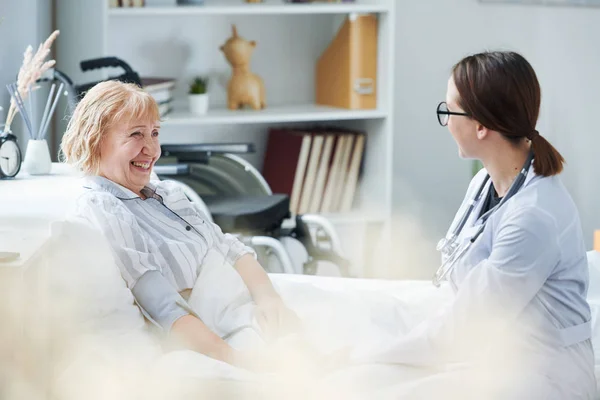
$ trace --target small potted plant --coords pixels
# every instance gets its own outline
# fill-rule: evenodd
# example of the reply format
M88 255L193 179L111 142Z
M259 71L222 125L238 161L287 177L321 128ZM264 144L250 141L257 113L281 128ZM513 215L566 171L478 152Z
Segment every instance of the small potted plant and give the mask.
M188 95L189 99L190 112L194 114L206 114L208 109L208 94L207 92L208 78L198 76L194 78L193 82L190 86Z

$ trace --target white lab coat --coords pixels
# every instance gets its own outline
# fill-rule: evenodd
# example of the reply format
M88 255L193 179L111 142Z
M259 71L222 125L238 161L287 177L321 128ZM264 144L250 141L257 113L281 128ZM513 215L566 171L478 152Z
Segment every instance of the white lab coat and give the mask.
M577 209L558 177L536 177L532 166L521 190L490 217L482 234L455 266L448 279L455 293L452 301L434 318L427 320L368 361L400 364L433 368L438 379L425 379L428 394L434 386L446 398L454 398L448 390L463 388L463 393L456 393L456 398L468 398L538 399L593 399L596 394L593 350L591 344L590 310L586 300L589 276L585 249ZM484 195L474 209L459 238L461 242L470 239L478 228L480 211L485 199ZM483 169L473 179L450 230L457 224L470 200L482 183L487 172ZM414 392L407 393L407 398L421 398L425 392L415 385ZM490 179L482 193L488 193Z

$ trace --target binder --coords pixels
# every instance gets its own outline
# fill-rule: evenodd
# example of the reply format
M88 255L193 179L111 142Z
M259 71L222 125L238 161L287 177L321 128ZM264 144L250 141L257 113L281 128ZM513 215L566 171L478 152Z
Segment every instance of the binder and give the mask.
M310 205L308 212L311 213L317 213L320 211L325 189L325 185L331 162L332 153L336 136L332 134L325 134L325 140L319 163L318 171Z
M369 15L351 14L344 22L334 39L317 61L316 72L316 104L351 109L375 109L377 105L377 69L378 21L376 15Z
M352 206L354 199L358 182L359 171L363 156L365 141L365 134L361 134L356 137L356 141L352 153L347 178L344 184L344 189L341 200L340 212L347 212L351 211Z
M350 138L349 135L342 134L338 136L335 149L335 153L329 171L325 188L323 200L320 211L323 213L328 213L337 211L335 205L335 200L339 186L340 181L340 177L343 173L342 168L342 161L345 151L347 142Z
M305 214L310 212L310 206L313 199L314 190L316 183L322 151L324 139L323 135L318 135L314 134L312 138L312 144L308 164L306 170L306 175L304 181L300 203L298 209L297 214Z
M337 180L335 184L331 206L332 207L331 211L336 212L340 211L344 191L345 183L348 178L349 164L353 146L354 146L355 136L354 134L344 134L345 141L342 145L342 147L339 151L341 152L341 156L339 168L337 174Z
M285 129L270 129L269 134L263 167L262 174L274 193L285 194L290 195L290 208L293 213L296 213L300 202L306 171L311 149L312 136L303 131L297 131Z
M344 211L350 211L354 199L362 162L366 138L365 133L343 129L329 128L297 129L292 128L270 128L262 173L274 193L282 193L290 195L290 211L294 214L317 213L328 213Z

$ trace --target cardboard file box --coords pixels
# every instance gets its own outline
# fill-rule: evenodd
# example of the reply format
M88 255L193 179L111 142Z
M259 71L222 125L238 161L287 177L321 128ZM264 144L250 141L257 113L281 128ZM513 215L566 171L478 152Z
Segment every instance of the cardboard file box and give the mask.
M377 105L377 69L378 21L376 15L351 14L344 22L334 39L317 61L316 72L316 104L351 109L375 109Z

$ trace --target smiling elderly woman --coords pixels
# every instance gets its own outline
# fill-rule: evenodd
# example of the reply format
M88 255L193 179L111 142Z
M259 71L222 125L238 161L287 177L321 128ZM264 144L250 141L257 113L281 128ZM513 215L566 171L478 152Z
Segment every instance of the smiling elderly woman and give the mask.
M194 287L206 255L211 250L216 250L239 273L257 306L258 321L263 331L275 332L284 326L297 326L297 316L285 306L263 269L256 260L254 252L231 235L225 234L202 214L172 182L151 180L152 167L160 156L158 107L153 98L137 86L115 81L107 81L95 85L77 105L62 142L62 149L66 161L79 167L86 175L87 192L79 199L76 213L102 232L109 242L122 275L145 316L168 334L173 334L190 348L208 356L234 365L249 367L249 353L235 350L218 335L212 331L187 307L181 305L182 293L187 292Z

